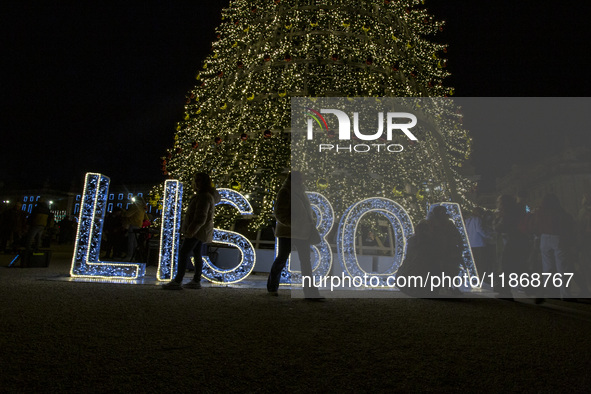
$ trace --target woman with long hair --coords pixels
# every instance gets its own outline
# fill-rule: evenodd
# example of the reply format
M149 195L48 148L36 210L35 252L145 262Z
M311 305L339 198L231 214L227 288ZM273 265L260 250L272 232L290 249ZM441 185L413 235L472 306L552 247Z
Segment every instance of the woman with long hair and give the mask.
M163 289L170 290L181 290L182 288L201 289L201 277L203 264L202 255L202 251L206 244L212 241L213 237L213 221L216 203L221 200L208 174L201 172L195 174L192 183L193 188L196 194L191 199L182 224L182 233L185 238L180 249L177 273L174 279L167 284L163 285ZM189 265L191 257L194 257L195 268L194 277L191 281L183 286L181 285L188 265Z

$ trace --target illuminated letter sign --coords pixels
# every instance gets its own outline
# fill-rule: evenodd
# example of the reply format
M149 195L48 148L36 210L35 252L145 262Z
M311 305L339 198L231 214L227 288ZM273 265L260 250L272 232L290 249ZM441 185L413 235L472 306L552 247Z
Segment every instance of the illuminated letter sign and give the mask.
M183 187L179 180L166 180L164 188L164 193L162 217L160 245L159 264L157 274L157 280L170 280L176 276L178 264L178 256L180 232Z
M334 211L329 201L322 194L314 192L306 192L316 217L316 226L321 237L321 243L317 245L311 245L312 252L311 255L311 263L314 276L323 277L329 274L332 266L333 258L331 248L325 238L332 229L334 222ZM280 279L280 284L294 284L301 283L301 273L290 270L291 256L286 266L282 271ZM277 254L277 247L278 243L276 241L275 252L275 257Z
M221 283L225 284L238 282L246 278L253 270L256 260L256 256L254 248L250 241L245 237L238 233L226 230L214 229L213 242L220 243L238 248L241 254L241 262L235 267L228 270L224 270L217 267L211 262L207 256L203 257L204 262L202 275L214 283ZM242 215L252 215L253 212L252 207L246 198L240 193L230 189L217 189L221 197L221 201L217 204L228 204L237 208Z
M169 180L165 185L164 207L162 221L160 262L158 272L158 280L171 280L176 274L178 263L178 251L182 196L183 191L180 182L176 180ZM204 265L202 275L212 282L225 284L239 282L248 276L253 270L256 260L255 250L249 240L239 233L214 228L213 241L238 248L241 254L241 261L236 267L226 270L216 267L207 256L203 256ZM237 208L242 215L249 215L253 213L252 207L243 195L233 190L223 188L218 190L222 200L217 204L227 204Z
M107 202L110 179L102 174L94 173L86 173L83 196L81 204L76 241L70 274L72 277L85 278L132 280L145 276L145 264L136 263L103 262L99 260L102 232Z
M110 180L107 176L89 172L86 176L73 259L70 273L72 277L102 279L132 280L145 276L145 263L103 262L99 260L100 246ZM363 216L370 212L378 212L387 218L394 229L395 241L395 254L392 265L386 272L370 275L379 279L379 286L387 286L387 278L395 273L406 253L406 240L415 232L407 212L394 201L383 198L368 198L350 206L342 216L337 233L337 246L339 260L345 272L352 277L362 277L369 274L360 267L356 254L355 237L358 225ZM164 195L159 264L157 275L157 280L169 280L176 275L180 232L180 217L183 191L182 184L176 180L166 180ZM256 260L255 250L249 240L239 233L214 228L214 242L237 247L241 254L241 261L236 267L226 270L217 267L204 255L203 276L215 283L225 284L238 282L246 278L253 270ZM316 218L316 225L323 241L318 245L312 245L311 259L314 276L325 277L331 270L333 257L330 247L325 238L334 225L334 211L328 200L319 193L307 192ZM458 268L460 276L467 275L474 277L478 275L471 251L459 205L455 203L431 204L431 209L438 205L444 206L462 236L463 242L463 262ZM252 206L243 195L231 189L219 189L221 200L219 204L233 205L242 215L252 215ZM295 284L301 281L300 273L289 272L289 263L282 273L281 282Z
M393 275L402 262L406 252L406 240L415 232L410 218L405 210L398 204L391 200L383 198L369 198L356 203L350 206L342 217L339 226L337 236L337 244L339 259L344 271L354 278L368 276L376 277L380 280L378 286L387 286L387 281L388 277ZM360 266L357 258L355 240L355 236L358 225L362 217L369 212L378 212L387 218L394 229L395 245L395 255L391 267L384 273L369 273L363 270Z

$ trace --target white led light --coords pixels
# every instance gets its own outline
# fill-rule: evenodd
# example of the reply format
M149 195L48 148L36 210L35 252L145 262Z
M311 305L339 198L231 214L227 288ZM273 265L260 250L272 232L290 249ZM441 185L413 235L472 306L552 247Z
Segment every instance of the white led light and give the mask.
M170 280L175 277L178 265L178 256L180 232L183 185L177 180L166 180L164 190L160 244L159 263L157 274L157 280Z
M182 199L183 189L181 183L177 180L168 180L165 184L165 193L164 197L160 249L160 259L158 273L158 280L170 280L176 276L178 260ZM226 230L214 229L213 241L238 248L241 254L240 263L232 269L224 270L215 266L206 255L202 257L204 262L202 276L215 283L233 283L241 281L251 273L257 260L254 248L248 239L238 233ZM251 215L253 211L252 207L246 198L241 194L231 189L222 188L217 190L222 200L217 204L227 204L237 208L242 215Z
M256 260L255 249L249 240L241 234L231 231L218 229L214 229L213 240L214 242L236 247L241 254L240 262L236 267L227 270L223 270L215 266L206 255L202 258L204 262L202 276L215 283L225 284L234 283L244 280L253 270ZM232 189L222 188L218 190L222 200L217 204L227 204L237 208L240 214L245 215L252 215L253 211L252 207L244 195Z
M379 278L378 287L387 287L387 279L394 274L402 262L406 253L406 242L408 238L414 234L414 228L411 220L408 214L402 206L391 200L384 198L375 197L366 199L351 205L343 215L340 222L337 235L337 244L339 259L343 269L350 276L354 278L368 275ZM392 226L394 231L395 253L391 266L386 272L380 273L369 273L361 268L357 258L355 238L357 228L362 217L371 212L375 212L379 213L387 218Z
M103 225L107 202L108 191L110 179L102 174L94 173L86 173L85 183L81 205L75 246L70 273L71 277L103 279L115 279L134 280L145 275L145 264L137 263L101 262L99 259Z

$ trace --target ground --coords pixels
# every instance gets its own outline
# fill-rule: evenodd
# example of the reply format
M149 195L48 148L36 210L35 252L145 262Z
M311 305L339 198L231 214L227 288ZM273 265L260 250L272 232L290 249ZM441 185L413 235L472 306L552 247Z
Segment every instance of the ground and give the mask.
M64 280L68 275L73 246L55 247L50 268L3 268L14 256L0 255L0 392L381 392L385 391L540 392L589 392L591 388L591 305L585 302L569 303L553 300L537 306L530 299L511 302L493 299L429 300L404 298L370 299L329 299L324 302L310 302L291 298L289 290L280 290L280 297L268 297L263 289L205 287L201 290L164 291L156 284L130 285L107 283L87 283Z

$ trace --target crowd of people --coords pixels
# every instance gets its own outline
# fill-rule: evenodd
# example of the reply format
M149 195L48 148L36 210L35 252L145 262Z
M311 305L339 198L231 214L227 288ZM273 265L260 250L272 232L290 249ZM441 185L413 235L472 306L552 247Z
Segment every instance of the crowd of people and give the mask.
M37 201L35 206L30 213L23 210L21 202L16 202L0 213L0 252L13 254L17 254L24 249L25 255L43 248L50 248L52 243L63 244L72 244L75 240L77 228L77 223L72 216L66 216L57 222L45 199L41 198ZM132 202L127 210L117 207L112 211L106 214L103 227L102 252L101 257L107 259L121 259L129 261L137 257L137 247L144 247L149 235L138 230L147 227L152 223L146 212L146 203L139 195Z
M105 216L103 227L102 251L101 258L107 260L112 259L122 261L130 261L137 260L139 256L138 250L145 250L151 233L140 230L148 228L151 224L152 220L147 212L147 205L144 199L140 196L136 196L132 200L127 210L124 210L120 207L114 207L113 212L108 212Z
M476 208L466 220L466 227L474 258L480 273L514 273L518 275L536 273L561 274L573 273L572 283L566 286L566 280L556 287L554 296L566 300L574 298L571 289L575 289L578 297L589 297L591 292L591 199L588 195L583 198L581 211L575 219L564 210L556 194L548 193L543 198L539 206L532 210L526 205L522 196L502 195L498 197L495 211L487 214L482 208ZM527 293L547 295L553 293L547 289L543 292L538 289L530 287L519 289ZM496 286L495 290L502 296L511 297L510 288L506 286L502 288Z
M28 252L37 250L43 247L48 248L52 242L65 243L69 243L73 241L75 236L75 223L72 219L65 217L57 223L47 203L44 199L40 199L30 213L24 211L20 202L13 203L11 206L0 213L0 251L6 253L16 253L21 248L25 248Z
M495 211L488 211L478 206L465 220L466 230L475 263L482 281L491 286L500 298L513 299L512 290L520 291L540 302L549 297L572 301L575 297L586 298L591 297L591 199L588 195L583 199L581 210L576 220L564 210L555 194L549 193L544 196L539 207L533 210L525 204L523 196L502 195L497 198ZM397 271L398 276L418 276L425 277L430 273L440 273L452 276L457 275L462 264L463 241L460 234L442 206L436 206L429 214L426 220L419 222L415 228L415 233L408 241L406 258ZM547 274L559 274L561 279L548 286L522 286L520 281L517 286L508 286L507 282L491 279L503 274L507 278L512 274L520 275ZM437 289L437 294L420 287L409 287L401 290L413 296L449 295L458 292L457 288L452 287ZM572 283L566 280L572 272Z

